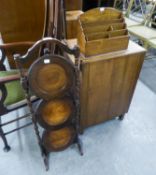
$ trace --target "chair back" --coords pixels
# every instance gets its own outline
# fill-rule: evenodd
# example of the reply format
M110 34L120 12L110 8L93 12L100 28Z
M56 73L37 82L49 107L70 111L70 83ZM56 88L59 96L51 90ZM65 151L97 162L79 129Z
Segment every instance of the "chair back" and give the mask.
M149 25L150 22L151 24L152 15L155 10L156 1L154 0L115 0L114 7L119 9L123 11L125 14L125 16L137 22L147 25Z

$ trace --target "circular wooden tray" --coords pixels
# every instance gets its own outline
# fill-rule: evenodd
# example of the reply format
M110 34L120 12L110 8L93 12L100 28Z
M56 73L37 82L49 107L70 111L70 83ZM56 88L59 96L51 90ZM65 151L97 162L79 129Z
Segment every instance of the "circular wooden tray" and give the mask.
M37 96L43 99L48 100L57 97L61 97L65 95L67 91L69 91L73 85L74 81L74 71L73 64L68 60L63 57L56 55L45 55L33 63L29 70L28 77L28 79L31 91Z
M46 131L43 133L43 137L42 138L43 144L47 151L61 151L65 149L70 145L73 143L75 136L76 133L73 127L69 126L71 127L65 127L61 129L53 131Z
M73 100L69 97L65 97L63 98L59 98L47 101L41 101L37 110L37 119L40 125L44 128L48 130L57 129L62 127L71 121L71 120L75 113L75 107L73 103Z

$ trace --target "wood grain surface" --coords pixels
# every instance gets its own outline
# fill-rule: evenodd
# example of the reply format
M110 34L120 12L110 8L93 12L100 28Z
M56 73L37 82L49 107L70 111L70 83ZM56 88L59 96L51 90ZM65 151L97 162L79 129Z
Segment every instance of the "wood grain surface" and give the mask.
M67 27L67 37L68 39L77 38L78 30L77 32L78 24L78 20L79 16L83 13L81 10L76 10L72 11L67 11L66 13Z
M0 32L2 36L2 39L4 43L8 43L28 41L36 41L42 38L43 36L44 31L45 13L45 1L43 0L31 0L33 1L27 0L21 0L23 1L15 0L1 0L0 3ZM24 54L27 50L30 47L20 46L22 47L17 46L16 48L8 49L6 51L7 56L9 60L10 67L12 68L16 68L15 63L13 58L13 54L16 53ZM27 67L29 67L31 63L26 66ZM31 58L34 59L36 58Z
M31 90L39 97L45 100L48 100L53 98L65 96L66 93L69 92L72 87L74 80L74 69L73 64L69 61L71 60L66 60L62 57L57 55L45 55L32 64L32 65L29 70L28 79L30 86Z
M86 57L105 53L110 52L127 49L129 40L129 37L126 24L125 24L122 13L119 11L115 9L111 8L97 8L88 11L81 15L80 16L79 21L77 26L78 26L77 34L78 42L81 51Z
M45 148L49 151L60 151L65 149L66 148L72 143L75 136L75 132L73 128L71 127L66 127L58 130L52 131L45 131L43 135L43 141Z
M140 48L140 47L133 43L130 43L127 51L123 51L118 53L117 52L113 52L109 54L105 54L93 57L91 57L86 60L82 58L82 78L81 101L81 125L83 129L89 126L104 122L104 121L109 120L117 116L127 113L131 102L140 71L144 60L145 50Z
M70 122L71 118L74 117L75 111L75 106L74 106L72 98L68 97L63 97L65 98L58 98L47 101L45 101L43 100L40 104L37 110L37 119L39 123L43 128L48 129L55 129L60 128L66 124Z

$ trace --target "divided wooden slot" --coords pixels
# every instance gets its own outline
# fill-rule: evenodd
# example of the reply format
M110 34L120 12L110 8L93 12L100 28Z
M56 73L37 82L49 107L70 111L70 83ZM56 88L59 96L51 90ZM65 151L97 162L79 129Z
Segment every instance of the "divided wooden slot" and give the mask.
M102 25L116 23L124 23L124 21L125 21L123 17L122 18L116 19L110 19L112 20L106 19L101 19L100 24L99 21L93 21L89 22L91 21L85 22L86 21L83 22L81 21L82 26L92 27L96 27L94 26L97 25L101 24Z
M128 35L124 35L126 36L120 36L109 38L100 39L96 40L87 41L85 45L85 48L82 48L82 52L84 49L84 52L83 52L86 57L89 56L90 56L106 53L116 51L128 49L127 48L129 42L129 38Z
M110 31L104 32L91 33L87 35L86 36L86 40L88 41L100 39L109 38L121 36L124 36L128 34L128 33L127 29L123 29L123 30Z
M112 24L104 24L106 25L102 24L100 24L96 25L95 23L94 27L86 26L82 26L82 29L85 35L89 33L98 32L111 31L115 30L119 30L126 29L126 24L124 23L116 23Z

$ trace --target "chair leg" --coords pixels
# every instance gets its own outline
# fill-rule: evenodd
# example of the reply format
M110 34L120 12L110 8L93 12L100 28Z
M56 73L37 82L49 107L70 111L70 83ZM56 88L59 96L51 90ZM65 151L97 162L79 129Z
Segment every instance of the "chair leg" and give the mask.
M8 144L6 137L1 126L0 127L0 135L4 143L4 149L3 149L5 152L9 152L11 148L10 147ZM1 117L0 119L0 126L1 124Z

